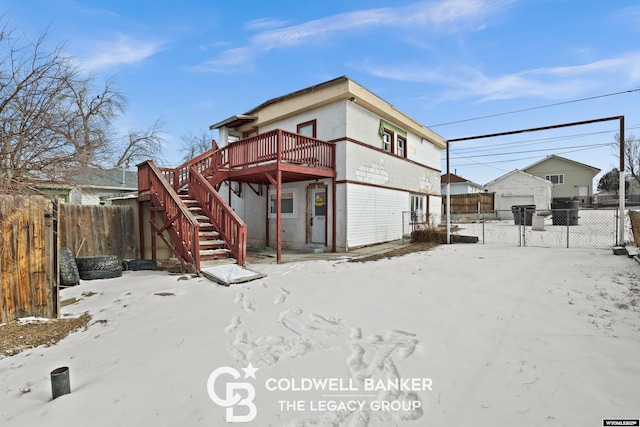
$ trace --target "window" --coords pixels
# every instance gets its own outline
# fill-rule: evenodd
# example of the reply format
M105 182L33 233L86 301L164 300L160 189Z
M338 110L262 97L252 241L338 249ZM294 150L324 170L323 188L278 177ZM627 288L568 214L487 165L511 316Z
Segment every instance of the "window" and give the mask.
M406 157L407 147L407 132L397 126L382 119L381 118L379 128L379 134L382 139L382 146L383 150L397 155L401 157Z
M385 129L383 136L383 147L384 151L391 152L393 152L393 133L386 130Z
M545 179L553 183L554 184L564 184L564 174L551 174L549 175L545 175Z
M396 154L401 157L406 157L406 138L405 138L401 136L397 136L396 142L397 144Z
M315 119L310 121L302 123L297 125L297 133L306 136L316 138L316 121Z
M425 196L412 194L411 197L411 220L415 222L425 222L425 218L424 203Z
M289 189L282 189L281 196L281 218L296 218L297 216L296 205L297 195L295 190ZM272 189L269 193L269 218L276 218L276 191Z

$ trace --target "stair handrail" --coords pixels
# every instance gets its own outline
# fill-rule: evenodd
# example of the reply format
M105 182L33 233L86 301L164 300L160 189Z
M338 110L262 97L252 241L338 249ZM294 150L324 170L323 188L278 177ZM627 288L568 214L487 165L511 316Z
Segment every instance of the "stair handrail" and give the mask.
M239 265L244 266L246 261L246 248L247 226L218 193L202 174L201 175L194 164L190 168L188 176L188 193L190 198L197 200L200 207L204 212L213 222L217 230Z
M185 185L188 179L189 168L193 165L195 165L198 171L205 176L212 175L215 170L212 166L212 161L215 152L220 150L216 143L215 148L209 149L195 157L174 168L161 168L162 173L168 180L176 191Z
M167 221L162 228L158 230L159 233L172 227L176 233L169 233L172 239L173 247L169 247L182 262L191 263L196 271L200 271L199 223L164 176L162 171L152 161L148 160L138 165L138 183L140 192L148 191L153 196L157 197L158 201L164 210L163 220Z

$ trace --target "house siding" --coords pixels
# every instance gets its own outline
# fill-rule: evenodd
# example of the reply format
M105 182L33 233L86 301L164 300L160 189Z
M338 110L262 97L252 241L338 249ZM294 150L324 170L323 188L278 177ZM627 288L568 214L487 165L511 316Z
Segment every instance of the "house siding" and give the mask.
M527 172L544 180L546 175L557 174L564 174L564 184L555 184L553 188L553 198L575 198L579 197L578 186L588 186L588 196L594 195L593 188L593 178L598 172L590 168L581 166L574 162L555 157L551 157L524 170Z
M347 214L347 238L346 247L350 248L373 244L381 242L396 240L402 238L402 212L408 210L409 202L409 196L408 192L355 184L346 184Z

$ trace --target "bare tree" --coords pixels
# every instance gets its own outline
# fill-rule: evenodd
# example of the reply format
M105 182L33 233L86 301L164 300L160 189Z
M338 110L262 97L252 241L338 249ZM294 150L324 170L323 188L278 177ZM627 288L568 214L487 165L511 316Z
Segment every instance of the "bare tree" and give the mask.
M150 158L157 159L162 149L161 127L162 123L159 119L146 131L129 130L127 135L122 138L115 132L113 124L116 118L125 111L127 99L111 80L107 80L103 86L97 85L95 76L82 74L76 67L72 58L64 54L62 44L49 51L45 49L46 31L33 41L9 28L5 19L0 15L0 187L2 191L19 192L30 186L34 180L52 180L73 183L73 178L91 172L90 168L111 165L130 167L134 162Z
M208 150L212 149L215 145L212 133L209 131L201 129L199 134L195 135L191 133L181 136L182 144L181 152L184 154L183 160L187 161Z
M640 141L633 134L625 135L624 146L624 152L625 172L640 185ZM619 153L620 141L620 134L616 133L614 137L617 155Z
M114 166L116 168L128 168L136 164L146 160L152 160L158 164L165 140L161 137L164 122L159 119L147 130L129 130L128 134L124 142L118 151L120 155Z
M127 101L123 94L115 87L112 80L107 80L103 88L98 91L94 90L95 77L91 76L81 79L67 80L66 96L61 106L59 127L59 131L67 144L74 149L77 166L81 168L86 168L92 165L102 165L111 157L116 137L113 131L112 124L115 119L125 111Z
M52 172L72 158L74 154L57 135L56 128L57 114L60 102L64 99L68 81L74 78L76 71L67 56L63 55L61 45L50 52L43 52L43 45L47 33L43 33L36 41L30 41L23 37L15 37L13 32L3 23L0 33L0 110L0 187L6 191L16 187L27 178L39 177Z

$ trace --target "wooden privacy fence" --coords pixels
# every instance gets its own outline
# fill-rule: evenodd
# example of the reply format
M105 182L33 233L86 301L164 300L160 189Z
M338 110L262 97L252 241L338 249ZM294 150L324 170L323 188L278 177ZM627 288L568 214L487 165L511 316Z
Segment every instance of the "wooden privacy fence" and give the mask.
M115 255L121 260L136 258L138 247L134 224L134 208L130 206L92 206L63 204L59 206L41 196L24 196L0 195L0 323L5 323L23 317L33 316L51 318L58 317L58 253L60 247L69 247L76 256Z
M60 247L69 247L75 256L117 255L120 260L136 258L137 248L137 242L134 224L134 208L130 206L108 206L61 204L59 210L59 235Z
M57 297L55 227L53 204L40 196L22 196L0 195L0 324L22 317L33 316L50 318L57 317Z
M460 194L450 195L451 214L460 213L467 213L481 211L489 211L494 210L494 199L495 193L471 193L467 194ZM446 214L447 200L446 195L443 195L442 199L443 203L443 213Z

